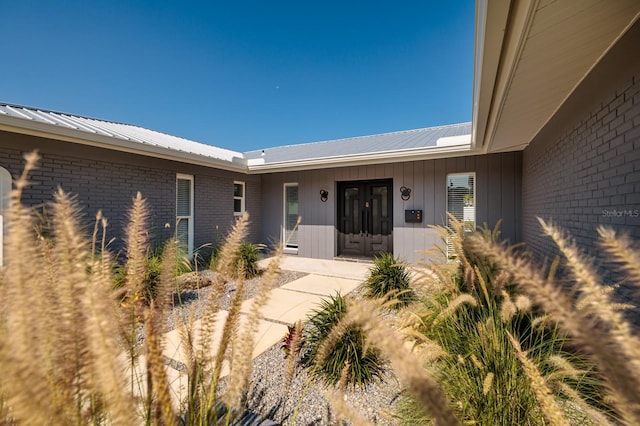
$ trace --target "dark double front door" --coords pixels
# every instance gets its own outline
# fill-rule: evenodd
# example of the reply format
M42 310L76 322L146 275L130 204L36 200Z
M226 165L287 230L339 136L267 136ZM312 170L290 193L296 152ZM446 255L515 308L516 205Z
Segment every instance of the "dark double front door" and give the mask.
M392 210L392 180L378 180L372 181L338 182L338 256L370 257L383 252L393 252L393 240L392 231L393 225Z

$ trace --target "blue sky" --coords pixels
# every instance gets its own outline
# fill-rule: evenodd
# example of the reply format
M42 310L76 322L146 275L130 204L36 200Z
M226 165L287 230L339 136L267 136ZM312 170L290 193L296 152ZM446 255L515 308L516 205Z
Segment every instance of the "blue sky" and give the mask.
M66 112L134 124L210 144L240 151L470 121L473 67L474 1L409 1L387 2L361 1L170 1L20 1L0 0L0 59L0 101Z

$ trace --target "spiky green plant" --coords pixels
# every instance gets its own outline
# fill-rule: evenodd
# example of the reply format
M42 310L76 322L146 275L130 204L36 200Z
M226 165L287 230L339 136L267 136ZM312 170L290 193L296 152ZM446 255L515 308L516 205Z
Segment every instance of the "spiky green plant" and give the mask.
M563 283L554 279L534 263L531 258L505 252L504 247L479 238L473 238L470 243L476 252L482 252L501 269L512 275L518 289L527 296L546 313L547 322L554 324L570 337L573 345L594 363L606 386L599 388L600 398L610 403L617 417L625 424L640 424L640 397L636 390L640 385L640 341L633 327L625 317L623 311L629 307L618 303L612 296L613 288L601 279L594 265L568 236L557 227L540 220L540 224L546 235L552 238L563 256L563 267L568 272ZM637 249L628 237L618 235L612 230L600 226L598 231L603 249L619 267L620 271L627 276L627 285L637 289L640 285L640 263ZM572 389L560 390L564 397L574 399ZM585 402L581 395L576 404L581 405Z
M250 278L258 274L258 269L257 263L259 259L259 246L244 240L240 245L238 249L236 261L234 265L237 274L244 274L244 277Z
M410 324L423 335L423 341L438 345L444 351L430 362L430 367L453 401L453 407L463 421L484 424L512 424L539 425L562 418L562 413L558 414L547 407L560 407L539 399L546 391L540 391L540 382L531 382L530 370L522 369L522 354L526 353L535 365L540 366L540 377L553 372L549 359L561 355L566 359L584 360L566 350L566 334L553 326L547 327L538 325L540 312L533 309L531 298L520 292L516 286L512 272L505 270L487 255L487 250L476 250L479 241L500 248L505 256L514 256L517 249L500 242L498 226L492 230L482 229L469 236L462 225L452 220L454 234L442 229L443 237L451 242L456 253L455 268L451 270L451 264L435 261L429 266L432 273L424 276L432 293L417 309ZM587 368L578 380L562 381L578 394L593 391L596 379Z
M372 382L381 379L384 364L378 350L372 345L367 344L365 335L360 327L354 324L349 324L341 328L341 321L347 312L347 304L345 299L339 292L321 302L318 308L309 314L303 338L302 349L302 363L309 367L312 376L329 384L335 385L341 382L352 387L363 387ZM323 356L322 360L318 359L320 349L331 332L339 329L340 338L336 340L327 350L328 356Z
M254 244L245 240L243 240L236 249L236 253L233 254L232 278L236 278L241 275L244 278L251 278L257 275L259 272L257 261L258 262L260 255L260 245ZM219 247L212 250L209 262L209 267L212 271L217 269L217 265L222 254L221 247Z
M399 259L394 258L392 253L384 252L374 258L374 265L370 269L365 284L367 291L366 296L374 298L383 298L394 301L393 306L398 307L404 306L414 299L414 293L410 286L410 275L406 265Z

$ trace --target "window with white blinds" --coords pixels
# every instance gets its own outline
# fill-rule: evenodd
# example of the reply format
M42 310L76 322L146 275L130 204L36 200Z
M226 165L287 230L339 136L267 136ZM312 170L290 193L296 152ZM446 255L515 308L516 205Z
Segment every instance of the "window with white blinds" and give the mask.
M234 184L234 216L241 216L245 211L245 182L235 181Z
M176 238L181 247L191 254L193 250L193 175L188 175L178 174L176 182Z
M463 223L466 230L471 231L475 229L476 221L476 208L475 185L475 172L469 173L456 173L447 175L447 213L447 226L450 226L450 222L449 213L459 221ZM451 253L452 249L451 245L448 241L448 252Z
M285 248L292 249L297 249L299 244L297 224L299 216L298 189L298 183L284 183L284 195L283 244Z

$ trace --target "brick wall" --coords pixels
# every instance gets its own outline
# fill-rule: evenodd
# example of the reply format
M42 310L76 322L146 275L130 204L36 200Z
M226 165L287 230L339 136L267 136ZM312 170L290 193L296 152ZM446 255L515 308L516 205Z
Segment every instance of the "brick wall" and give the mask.
M123 228L126 223L126 213L139 190L150 206L149 230L155 244L165 241L173 235L176 216L176 173L194 174L194 247L222 240L233 223L233 180L244 180L255 191L260 189L260 177L197 166L46 139L0 131L0 165L16 176L20 174L24 166L23 153L37 148L42 158L37 169L30 174L31 185L24 191L23 202L41 211L58 187L75 195L83 214L82 222L87 230L92 229L95 215L99 209L109 221L108 238L115 238L111 248L118 251L122 246ZM253 225L250 229L250 237L254 242L259 234L259 205L251 204Z
M558 254L549 239L543 236L536 216L552 221L569 232L579 245L590 255L599 256L596 227L606 224L619 232L628 234L635 240L640 240L640 62L634 52L639 41L636 29L611 51L583 82L524 152L523 157L523 236L528 246L539 259L550 258ZM603 264L603 273L610 265ZM614 273L608 276L617 279L618 275Z

